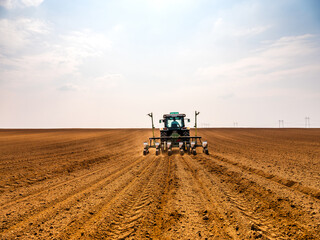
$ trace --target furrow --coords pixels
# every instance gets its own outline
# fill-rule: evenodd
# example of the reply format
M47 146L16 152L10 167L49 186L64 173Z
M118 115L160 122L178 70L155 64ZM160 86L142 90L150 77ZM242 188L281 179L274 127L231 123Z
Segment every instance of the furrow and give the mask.
M193 167L191 163L193 160L190 156L186 155L187 156L183 156L179 159L189 173L190 176L199 190L199 192L203 197L204 201L206 204L207 214L208 220L207 220L210 226L210 237L217 239L240 239L230 218L230 217L226 215L226 210L224 206L224 201L218 196L216 192L212 193L210 189L211 185L207 186L203 178L200 178L198 174L198 169Z
M117 214L113 220L113 224L106 229L102 228L98 230L104 232L110 238L116 238L120 236L126 235L128 237L127 233L133 234L137 230L143 216L144 212L144 208L150 204L155 200L153 196L158 189L155 182L160 181L159 175L163 175L163 170L164 164L161 157L157 157L157 166L146 174L143 179L141 178L126 195L128 196L129 200L120 205L118 208Z
M109 220L116 216L116 206L122 202L127 201L129 197L126 193L129 193L132 188L147 175L157 166L157 162L154 156L152 160L148 162L146 166L140 172L134 173L132 177L127 181L126 185L118 190L113 194L111 199L104 199L103 203L95 213L89 218L81 218L75 222L77 223L71 225L64 234L69 239L91 238L98 230L102 226L116 224L112 221ZM105 231L103 234L107 234Z
M11 227L4 230L1 234L4 236L10 236L16 233L20 233L28 227L31 233L31 226L40 225L37 227L41 228L40 224L44 224L45 221L51 217L56 215L61 214L61 211L67 210L75 203L79 202L89 197L93 192L106 186L113 182L123 175L126 174L138 165L141 169L138 162L143 163L143 161L141 158L126 167L119 170L109 175L103 177L93 182L82 187L77 191L67 195L47 206L41 210L35 213L31 213L30 212L31 216L27 216L23 218L17 223Z
M320 191L316 189L301 185L301 184L295 181L277 176L273 174L268 173L261 170L256 169L249 166L243 165L237 162L235 162L225 157L224 157L217 155L211 155L210 158L218 159L219 160L235 166L253 174L255 174L265 178L269 180L280 184L286 187L293 189L302 193L313 197L317 199L320 199Z
M260 235L270 239L275 239L287 236L288 233L292 234L298 238L308 236L312 238L313 234L311 229L306 228L307 224L304 220L301 224L300 220L301 212L289 206L293 206L290 201L281 198L273 192L251 180L248 180L243 174L233 172L228 169L218 165L214 165L212 162L208 163L199 159L203 156L195 158L199 162L193 161L193 163L200 169L202 168L201 174L216 183L217 189L216 194L219 193L224 198L225 208L230 209L230 213L227 212L227 215L234 215L239 218L236 222L240 222L241 217L239 214L246 218L247 226L242 226L248 229L246 231L251 230L251 234Z
M316 198L292 188L272 180L267 177L249 171L236 165L216 159L215 157L203 155L201 158L206 160L202 162L204 166L208 162L211 166L216 168L220 168L219 172L224 171L228 172L230 175L240 177L242 178L239 181L243 180L249 182L246 184L250 186L254 184L258 186L265 191L276 198L279 203L277 204L286 203L292 207L288 207L288 211L292 212L296 214L295 218L300 219L301 223L310 227L310 226L320 232L320 227L318 223L320 222L320 212L314 212L314 209L320 209L320 201ZM199 161L203 161L197 157L195 158Z
M0 205L0 210L3 209L7 208L11 206L19 203L24 201L25 202L29 199L40 195L43 194L47 193L52 190L62 186L65 185L75 182L87 177L98 174L101 172L105 171L118 165L120 170L119 161L111 161L113 162L103 164L103 167L100 168L94 171L77 176L71 179L61 181L56 183L57 182L54 183L50 186L46 186L41 189L30 190L25 194L29 194L26 196L22 196L25 195L21 193L22 197L17 197L10 201L4 202L4 203ZM117 160L121 159L121 157L126 155L123 154L122 156L117 155ZM109 156L104 158L109 159L112 158ZM132 161L137 161L138 157ZM125 162L126 165L129 162Z

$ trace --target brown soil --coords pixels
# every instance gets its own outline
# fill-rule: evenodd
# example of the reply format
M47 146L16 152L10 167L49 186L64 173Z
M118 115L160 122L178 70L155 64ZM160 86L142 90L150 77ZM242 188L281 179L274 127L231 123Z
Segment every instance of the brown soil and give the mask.
M153 149L147 157L142 155L142 143L151 135L151 131L138 129L109 130L89 129L59 130L0 130L0 239L172 239L320 239L320 129L201 129L198 134L209 142L210 155L204 155L200 148L196 156L186 154L181 157L177 151L170 157L165 154L156 157Z

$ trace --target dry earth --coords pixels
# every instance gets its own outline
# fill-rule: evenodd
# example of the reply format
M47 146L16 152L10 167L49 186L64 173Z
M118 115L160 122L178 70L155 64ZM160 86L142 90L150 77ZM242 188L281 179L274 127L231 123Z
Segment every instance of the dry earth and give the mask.
M62 130L0 130L0 239L168 239L320 239L320 129L201 129L200 133L209 143L210 155L204 155L199 148L197 156L189 155L180 156L177 152L169 157L165 155L155 156L154 151L146 157L142 155L142 144L151 134L150 130L132 129L115 130L77 129Z

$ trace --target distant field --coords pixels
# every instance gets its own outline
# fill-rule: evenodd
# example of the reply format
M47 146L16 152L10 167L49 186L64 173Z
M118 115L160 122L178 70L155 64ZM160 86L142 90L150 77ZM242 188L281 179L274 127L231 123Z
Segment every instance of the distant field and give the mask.
M143 144L151 135L151 131L142 129L111 130L95 129L25 130L0 130L0 239L32 238L45 239L125 239L252 239L319 239L320 233L320 129L200 129L199 133L209 144L210 155L203 154L199 148L197 156L189 155L180 156L177 150L171 157L164 154L156 157L153 150L146 156L142 156Z

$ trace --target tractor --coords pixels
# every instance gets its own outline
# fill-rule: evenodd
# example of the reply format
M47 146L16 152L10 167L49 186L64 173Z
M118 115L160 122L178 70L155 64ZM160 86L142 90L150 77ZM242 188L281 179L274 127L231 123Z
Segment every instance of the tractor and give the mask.
M190 119L186 118L186 115L178 112L170 112L170 114L164 114L162 119L159 120L159 123L164 123L163 128L160 128L160 137L155 137L154 133L153 112L147 115L151 117L153 137L149 138L149 142L144 142L143 156L149 154L149 148L156 148L156 155L159 155L161 153L167 153L170 157L173 152L173 148L178 148L181 155L185 153L197 155L196 148L198 147L202 147L205 154L209 154L208 148L208 144L206 141L202 141L201 137L197 136L197 115L199 115L199 112L195 111L195 136L190 136L190 128L186 126L186 121L190 123Z

